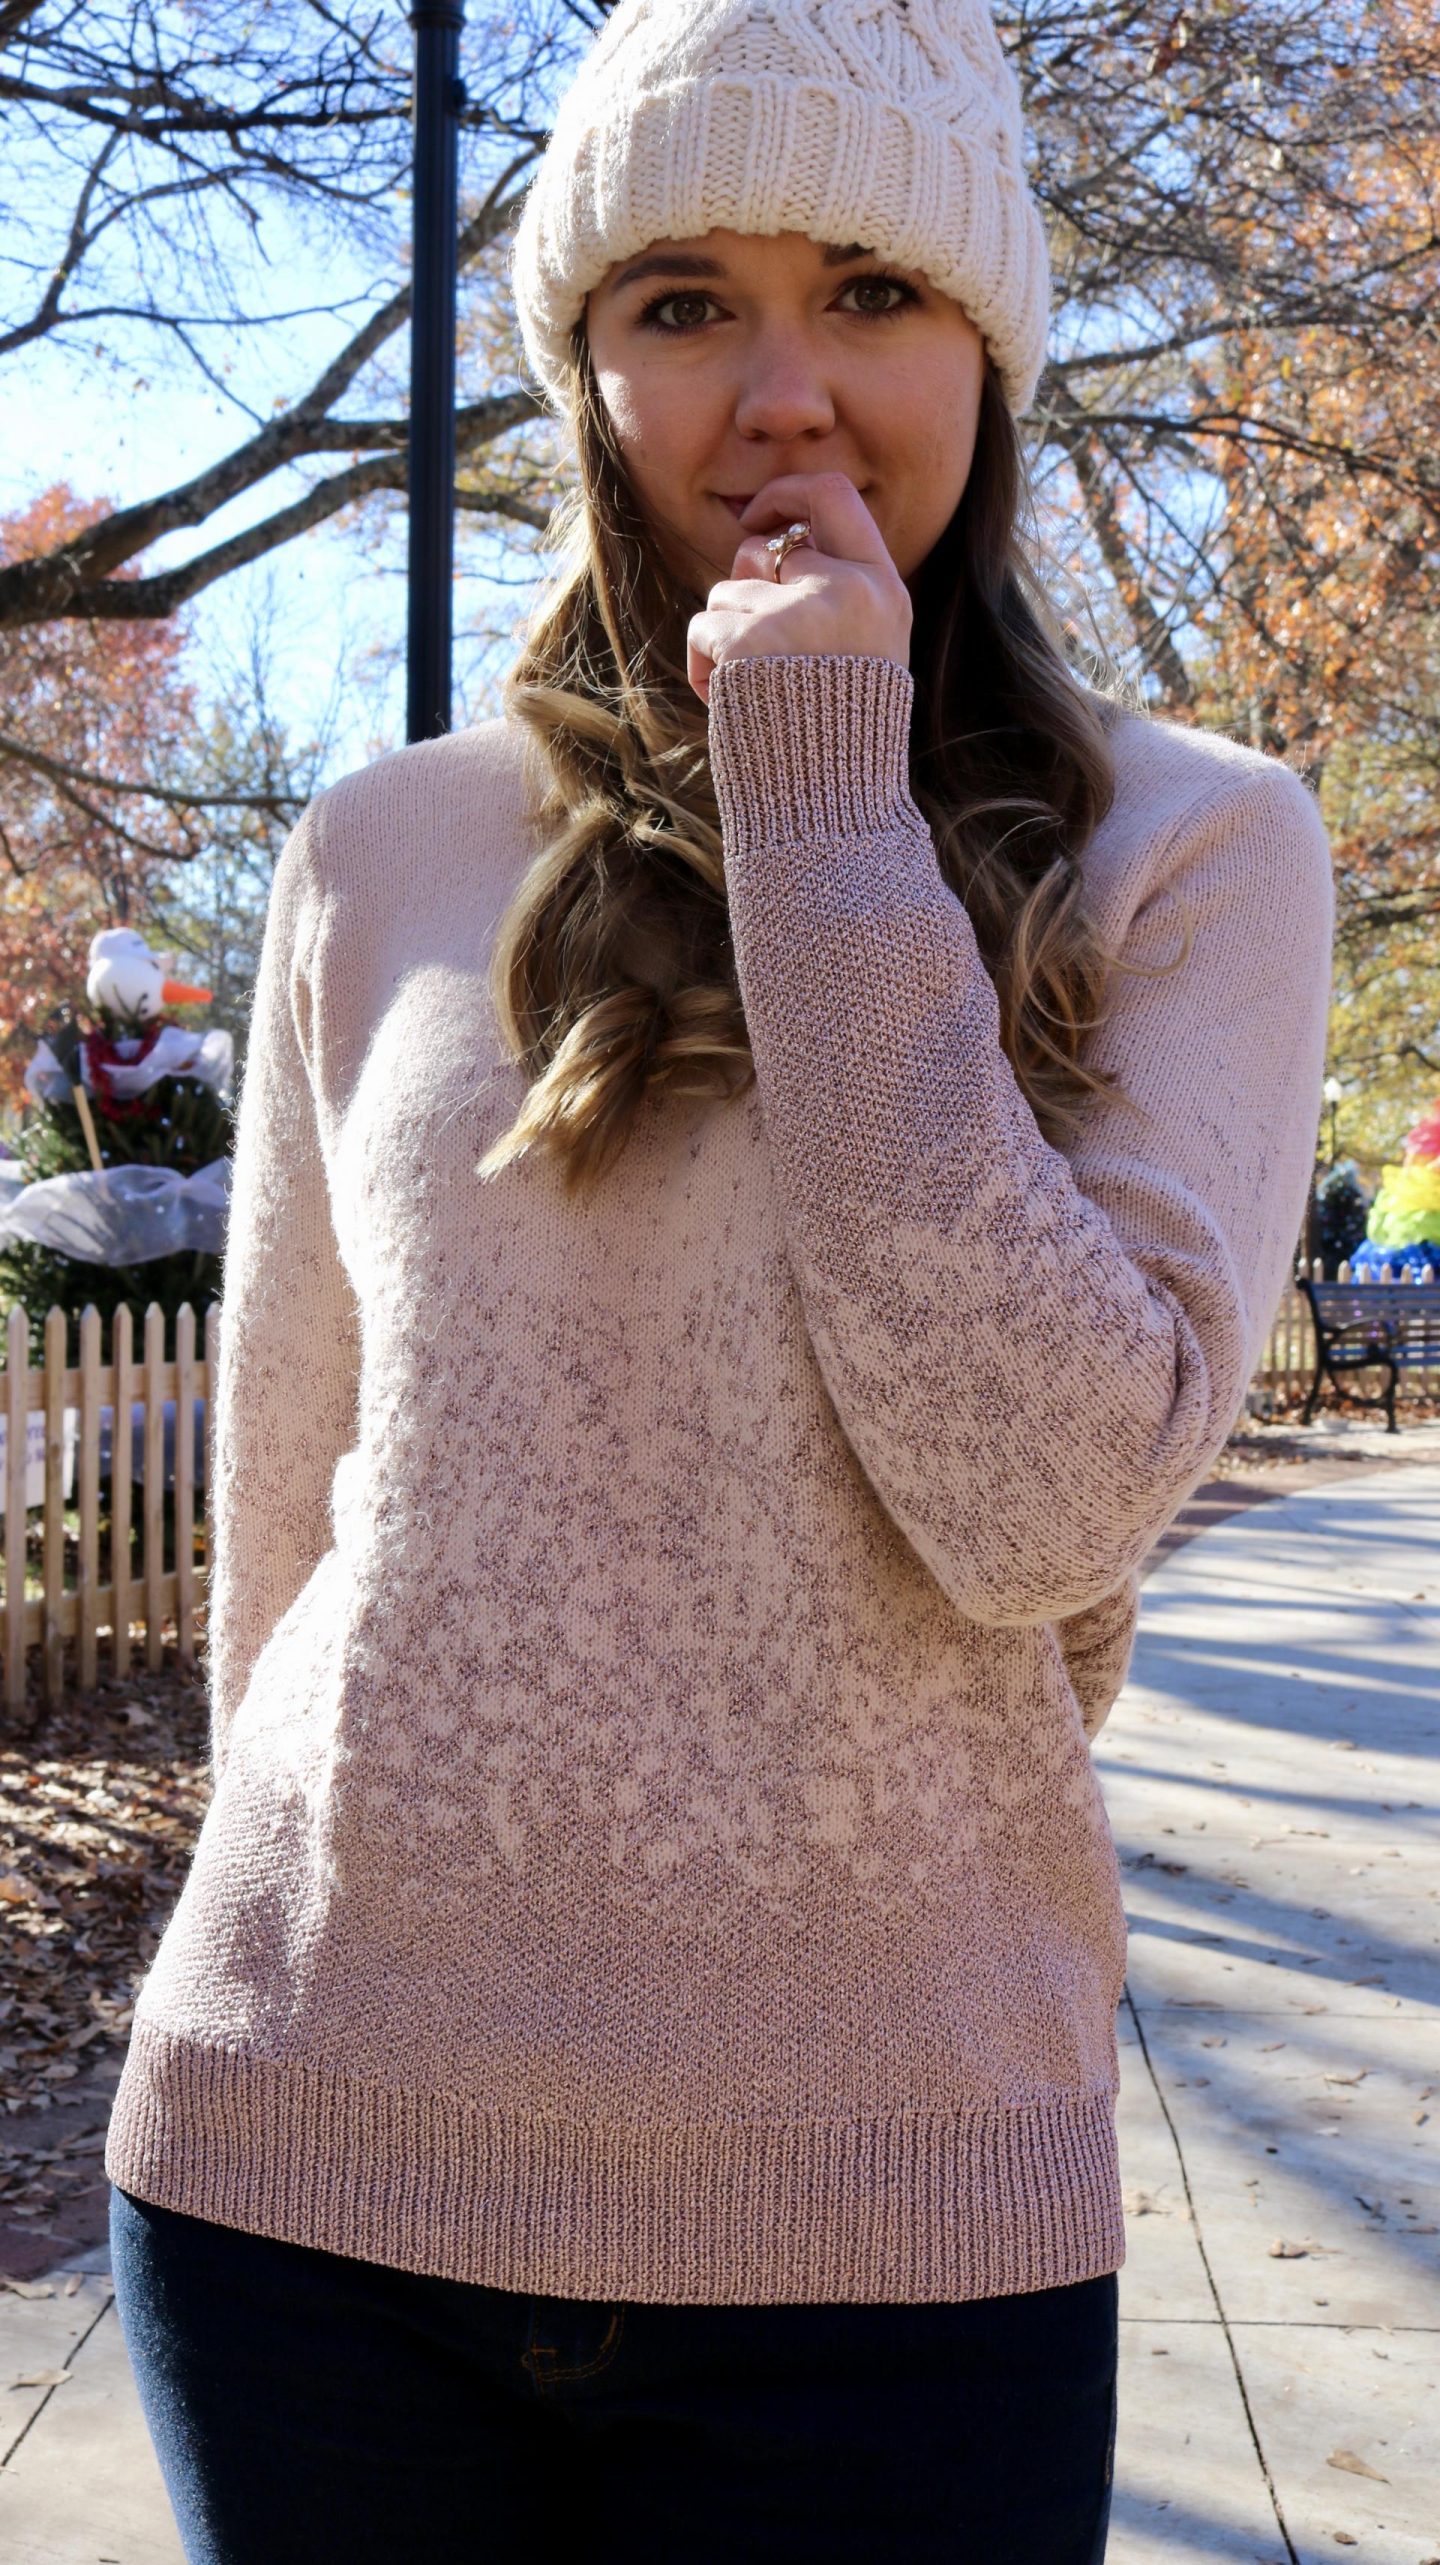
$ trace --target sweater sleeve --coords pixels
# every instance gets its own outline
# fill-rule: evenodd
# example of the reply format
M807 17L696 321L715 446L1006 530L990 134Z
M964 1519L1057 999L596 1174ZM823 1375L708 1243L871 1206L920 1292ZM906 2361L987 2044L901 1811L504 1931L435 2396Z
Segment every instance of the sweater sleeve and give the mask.
M1225 1445L1289 1271L1312 1172L1326 1029L1334 894L1327 840L1310 794L1279 762L1217 770L1167 846L1156 846L1122 958L1154 966L1177 951L1175 890L1191 909L1196 937L1185 968L1164 978L1114 972L1091 1061L1120 1075L1124 1098L1089 1102L1083 1134L1064 1154L1044 1140L999 1042L999 1004L963 903L949 888L907 782L912 678L885 659L751 657L721 664L711 684L710 733L738 976L792 1263L813 1348L844 1432L880 1500L958 1609L993 1627L1051 1622L1114 1598Z
M230 1204L222 1270L220 1337L212 1437L206 1639L212 1775L218 1781L233 1719L263 1645L332 1543L331 1491L337 1459L356 1440L358 1315L333 1230L312 1071L317 1034L316 965L333 910L315 865L321 805L311 805L286 843L273 874L237 1107Z

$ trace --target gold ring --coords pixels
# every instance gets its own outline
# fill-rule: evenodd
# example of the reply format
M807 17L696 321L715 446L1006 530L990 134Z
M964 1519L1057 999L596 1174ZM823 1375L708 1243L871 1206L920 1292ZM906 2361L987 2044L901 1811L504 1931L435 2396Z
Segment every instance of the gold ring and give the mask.
M774 561L774 575L778 582L782 564L792 550L811 541L811 528L808 521L800 520L791 524L779 535L768 540L765 548Z

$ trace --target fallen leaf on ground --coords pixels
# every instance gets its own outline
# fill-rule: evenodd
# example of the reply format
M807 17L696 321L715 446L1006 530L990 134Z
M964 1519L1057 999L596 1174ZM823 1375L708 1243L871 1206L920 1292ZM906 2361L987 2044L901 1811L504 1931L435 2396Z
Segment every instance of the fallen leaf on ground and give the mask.
M1311 2250L1309 2245L1277 2239L1267 2248L1271 2258L1305 2258Z
M40 2387L53 2387L70 2379L72 2372L67 2368L36 2371L14 2379L10 2383L12 2389Z
M100 2157L114 2074L128 2041L136 1991L183 1885L208 1800L206 1691L195 1672L169 1664L154 1673L140 1669L36 1712L25 1741L0 1738L0 1879L14 1884L0 1900L5 1957L0 2006L0 2226L35 2218L67 2242L98 2241L104 2232ZM134 1704L150 1715L146 1726L116 1716L118 1703Z
M1383 2483L1390 2482L1386 2477L1353 2452L1341 2449L1331 2453L1326 2462L1329 2467Z

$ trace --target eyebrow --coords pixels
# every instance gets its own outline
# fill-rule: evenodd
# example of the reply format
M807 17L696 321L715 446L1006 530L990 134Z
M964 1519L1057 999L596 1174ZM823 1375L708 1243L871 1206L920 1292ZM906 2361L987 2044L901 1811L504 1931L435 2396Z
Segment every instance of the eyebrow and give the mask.
M658 276L715 279L723 279L727 272L722 262L702 254L679 251L659 251L626 266L613 281L611 290L615 291L637 282ZM822 266L833 268L875 255L874 251L858 243L845 246L830 245L823 249Z

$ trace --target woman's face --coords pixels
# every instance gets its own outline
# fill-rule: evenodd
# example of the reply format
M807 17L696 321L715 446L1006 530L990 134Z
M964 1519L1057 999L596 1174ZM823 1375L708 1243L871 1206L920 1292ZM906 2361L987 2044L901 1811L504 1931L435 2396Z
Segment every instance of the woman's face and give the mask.
M796 233L764 237L717 229L698 239L662 241L614 266L586 300L591 365L628 474L666 560L701 594L730 574L740 536L736 520L746 501L780 473L839 471L861 494L903 579L916 572L953 514L971 469L984 365L983 338L959 305L920 277L853 245L824 247Z

